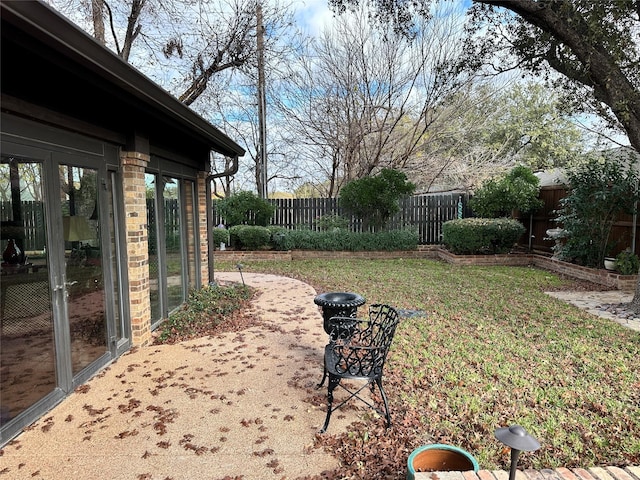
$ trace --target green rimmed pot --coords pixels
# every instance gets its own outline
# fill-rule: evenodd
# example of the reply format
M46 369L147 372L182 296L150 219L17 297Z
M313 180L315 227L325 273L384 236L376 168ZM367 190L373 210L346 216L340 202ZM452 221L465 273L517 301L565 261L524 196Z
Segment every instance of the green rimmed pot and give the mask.
M457 447L443 444L433 444L419 447L412 452L409 457L407 463L408 471L407 476L407 480L415 480L415 474L421 472L444 471L472 471L477 472L479 469L479 465L476 459L469 453L464 450Z

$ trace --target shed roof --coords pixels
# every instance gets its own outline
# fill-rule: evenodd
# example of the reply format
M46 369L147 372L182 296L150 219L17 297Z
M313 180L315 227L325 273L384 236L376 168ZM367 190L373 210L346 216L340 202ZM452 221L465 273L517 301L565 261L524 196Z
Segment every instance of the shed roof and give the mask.
M189 155L208 156L210 150L232 157L244 155L245 150L214 126L53 9L41 2L4 1L0 2L2 22L1 30L2 38L2 93L90 123L109 130L146 135L152 144L172 150L180 150Z

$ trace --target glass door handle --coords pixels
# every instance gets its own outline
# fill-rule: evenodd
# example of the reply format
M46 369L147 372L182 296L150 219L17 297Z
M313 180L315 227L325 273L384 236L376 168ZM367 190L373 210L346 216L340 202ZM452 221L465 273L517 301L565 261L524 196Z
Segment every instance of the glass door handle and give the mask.
M69 282L64 282L64 284L62 285L57 285L52 289L55 291L59 291L65 289L65 287L69 287L77 284L79 282L77 281L73 281Z

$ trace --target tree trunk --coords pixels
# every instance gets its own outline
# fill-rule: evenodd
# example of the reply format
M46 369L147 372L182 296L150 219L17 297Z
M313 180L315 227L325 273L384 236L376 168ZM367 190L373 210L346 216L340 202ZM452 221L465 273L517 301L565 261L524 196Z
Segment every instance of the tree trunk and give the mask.
M104 0L92 0L92 12L94 31L94 36L98 42L99 42L103 45L106 45L105 37L104 20Z
M633 299L632 300L630 304L630 309L636 313L640 313L640 274L639 276L639 280L637 284L636 283L636 288Z

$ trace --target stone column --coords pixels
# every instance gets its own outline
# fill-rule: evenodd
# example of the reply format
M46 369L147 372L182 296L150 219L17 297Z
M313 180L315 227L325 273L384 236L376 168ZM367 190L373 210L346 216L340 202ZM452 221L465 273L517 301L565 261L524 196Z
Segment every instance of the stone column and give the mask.
M145 346L151 341L151 315L149 291L148 234L146 196L145 169L149 161L149 155L136 152L121 152L121 157L123 184L126 231L128 280L132 337L132 345L137 346Z

